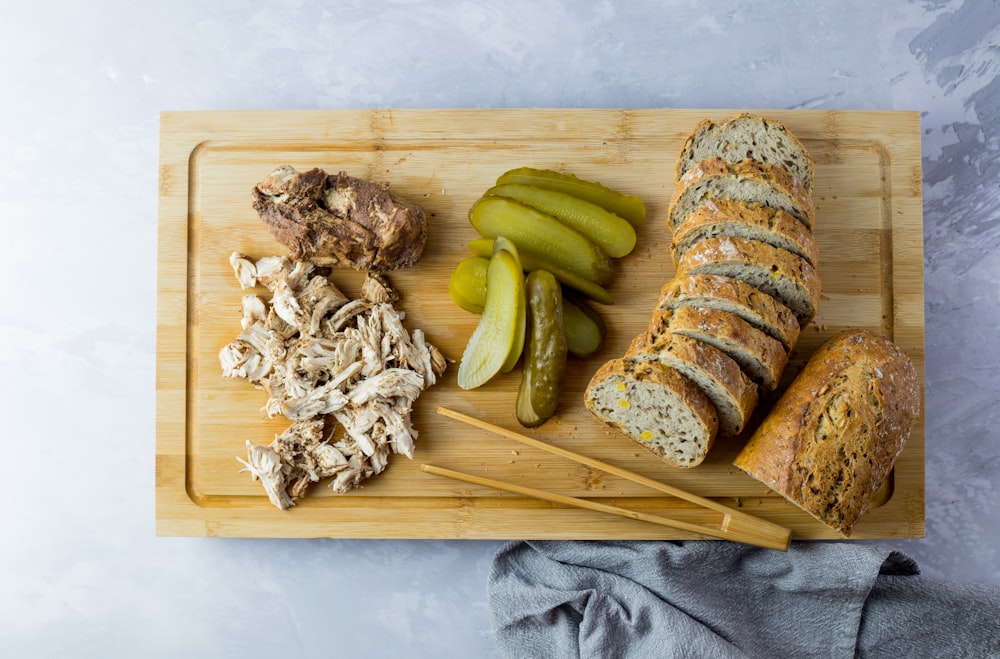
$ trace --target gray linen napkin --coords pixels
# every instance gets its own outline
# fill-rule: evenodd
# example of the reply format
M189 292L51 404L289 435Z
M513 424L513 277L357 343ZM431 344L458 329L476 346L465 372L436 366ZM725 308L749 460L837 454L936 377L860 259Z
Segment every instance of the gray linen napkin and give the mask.
M646 541L546 541L506 543L495 555L488 585L496 641L506 656L519 658L616 657L656 658L728 657L1000 657L1000 587L941 582L922 577L914 560L891 549L848 543L793 543L787 553L719 541L658 542Z

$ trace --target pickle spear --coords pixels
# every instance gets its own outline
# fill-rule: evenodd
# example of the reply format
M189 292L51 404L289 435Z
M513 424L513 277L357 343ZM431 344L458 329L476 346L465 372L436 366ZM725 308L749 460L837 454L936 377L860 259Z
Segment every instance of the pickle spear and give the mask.
M516 404L516 417L524 427L537 427L550 418L558 409L561 387L567 360L567 345L564 331L562 298L560 285L551 274L542 269L528 274L525 287L528 315L528 342Z
M501 236L494 241L494 254L504 250L512 255L522 269L522 281L520 282L521 294L515 310L515 334L511 348L501 368L501 373L508 373L515 367L522 354L525 345L526 327L526 296L524 292L523 266L521 266L518 252L514 244L505 237Z
M600 348L603 343L606 327L602 317L583 300L576 299L567 293L563 295L563 317L568 350L573 356L585 358L594 355Z
M616 258L626 256L634 249L636 242L636 233L631 224L619 216L591 202L557 191L538 187L519 184L505 184L495 186L487 191L485 195L506 197L552 216L580 233L597 245L610 256Z
M472 256L461 261L452 274L449 281L449 295L454 303L465 310L478 314L482 314L486 296L486 282L489 259L478 256Z
M486 297L482 316L468 343L461 359L457 377L458 385L463 389L471 389L481 386L498 374L507 362L511 352L516 349L519 355L523 347L524 329L518 327L519 320L523 323L525 315L522 310L525 304L524 275L516 256L506 249L498 249L491 258L487 272ZM520 346L516 345L520 336Z
M505 235L521 250L532 252L559 267L601 284L608 283L613 273L613 263L606 253L581 234L549 215L504 197L483 197L476 202L469 211L470 222L483 237L492 238Z
M587 181L570 174L557 172L552 170L524 167L508 171L499 177L496 185L515 184L527 185L561 192L585 200L602 207L626 220L634 227L642 226L646 212L644 203L639 197L628 195L606 187L597 182Z
M524 249L519 249L518 252L521 265L526 272L531 272L537 270L546 270L553 274L560 283L575 290L591 300L607 305L614 304L614 300L610 292L598 284L586 278L558 267L533 253ZM476 255L487 259L492 255L494 240L489 238L479 238L468 242L468 248Z

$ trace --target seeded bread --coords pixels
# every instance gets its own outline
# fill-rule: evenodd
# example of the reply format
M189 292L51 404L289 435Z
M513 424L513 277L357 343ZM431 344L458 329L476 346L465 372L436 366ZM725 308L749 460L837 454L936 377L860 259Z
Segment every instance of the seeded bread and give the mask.
M693 245L706 238L726 236L754 239L791 252L806 259L814 267L818 261L818 248L812 232L804 225L787 212L759 204L739 201L708 199L698 206L675 228L671 248L674 262Z
M670 332L683 335L710 345L731 357L749 378L767 391L772 391L777 387L787 363L787 356L781 343L768 336L734 314L723 311L693 307L681 307L676 312L666 311L655 312L649 326L649 333Z
M646 360L658 361L676 370L693 382L704 392L716 409L719 419L719 431L722 435L737 436L749 420L758 402L758 388L742 371L737 363L724 353L709 345L682 335L668 332L644 332L634 338L624 357L639 361Z
M801 326L805 326L814 316L818 307L821 283L816 270L804 259L789 252L758 241L740 238L721 237L706 239L696 244L681 257L677 265L677 274L705 274L726 276L740 280L771 296L793 311Z
M825 524L849 536L889 474L919 415L921 392L914 365L900 349L885 338L868 331L848 330L836 335L820 346L733 462L738 468L770 487Z
M680 177L696 163L708 157L718 156L729 162L736 162L748 158L785 168L798 179L806 190L812 189L814 163L801 142L780 122L771 118L742 112L720 123L706 119L698 124L683 146L676 167L676 179Z
M605 363L594 375L585 391L585 405L596 417L608 425L620 430L633 441L649 450L670 464L679 467L694 467L703 461L717 433L718 417L715 409L705 395L695 384L675 370L657 362L619 358Z
M688 215L706 200L724 199L757 203L787 212L811 229L815 212L813 200L807 189L784 168L748 159L731 164L718 157L710 157L691 166L678 180L668 211L670 230L675 230Z
M735 314L782 343L788 354L795 347L800 331L799 323L792 311L769 295L739 280L728 277L711 275L680 275L663 286L660 293L657 310L672 309L688 306L721 310Z

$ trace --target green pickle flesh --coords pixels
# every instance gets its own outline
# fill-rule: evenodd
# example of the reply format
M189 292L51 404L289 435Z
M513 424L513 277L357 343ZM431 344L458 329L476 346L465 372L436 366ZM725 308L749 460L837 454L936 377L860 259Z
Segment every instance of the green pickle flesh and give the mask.
M557 172L552 170L521 167L504 173L496 181L496 185L515 184L528 185L560 192L571 195L602 207L626 220L634 227L642 225L645 219L646 211L644 202L638 197L622 193L607 187L597 182L581 179L572 174Z
M564 285L575 290L591 300L607 305L614 304L614 299L610 292L600 285L586 278L558 267L539 256L521 247L518 251L522 266L527 273L537 270L545 270L550 272ZM493 252L494 239L489 238L478 238L469 242L468 247L473 254L487 259Z
M516 338L519 334L518 319L524 320L524 315L518 313L518 307L523 308L525 303L524 275L516 256L507 250L498 250L490 260L487 276L486 297L482 316L465 349L459 367L457 381L461 389L471 389L481 386L498 374L506 363L512 350L523 350L523 338L518 347Z
M485 195L506 197L552 216L580 233L598 246L611 257L618 258L628 255L634 249L636 242L636 234L634 228L628 221L596 204L558 191L533 186L518 184L505 184L496 186L487 191Z
M469 211L469 220L481 236L488 238L507 237L521 250L529 251L546 259L555 265L599 284L607 283L613 275L614 267L611 258L602 250L583 235L549 215L504 197L483 197L476 202Z

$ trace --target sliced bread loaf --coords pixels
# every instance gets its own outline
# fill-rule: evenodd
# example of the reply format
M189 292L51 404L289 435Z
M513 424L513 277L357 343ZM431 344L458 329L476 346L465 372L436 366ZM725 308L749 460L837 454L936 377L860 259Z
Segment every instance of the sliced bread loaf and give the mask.
M633 441L649 450L672 465L680 467L694 467L703 461L717 434L718 417L715 409L703 392L695 384L675 370L656 361L642 361L620 358L606 363L594 374L585 392L585 405L601 421L620 430Z
M725 236L748 238L756 240L784 249L804 258L813 266L818 262L818 248L812 232L803 224L787 212L756 203L720 199L716 200L707 199L681 221L674 231L671 248L674 262L693 245L706 238Z
M772 338L734 314L724 311L694 307L681 307L676 312L664 311L654 313L648 332L670 332L683 335L715 347L732 358L749 378L769 392L776 388L787 364L787 354L780 342Z
M814 163L805 148L783 123L771 118L747 113L741 113L719 123L707 119L700 122L682 147L676 168L676 177L679 178L696 163L709 157L718 156L729 162L736 162L748 158L785 168L802 183L806 190L812 189Z
M816 351L734 461L734 465L796 504L822 522L848 536L883 485L919 416L921 396L920 380L911 360L896 346L882 336L863 330L846 330L829 339Z
M673 368L695 383L707 396L718 412L720 434L732 436L738 435L749 421L758 401L758 388L742 371L737 363L724 353L708 344L671 332L660 333L644 332L636 337L625 354L626 358L641 361L650 360L659 362Z
M720 310L736 314L754 326L781 342L788 354L793 349L800 332L800 327L797 319L792 311L772 297L742 281L728 277L712 275L680 275L665 284L661 290L657 310L672 309L689 306Z
M731 164L718 157L710 157L695 164L679 178L668 211L668 220L671 230L675 230L692 211L708 199L725 199L758 203L787 212L811 229L815 212L813 200L807 189L784 168L748 159Z
M704 274L725 276L740 280L773 297L792 311L802 327L814 317L818 307L820 292L820 279L815 269L804 259L789 252L758 241L740 238L722 237L706 239L696 244L681 257L677 264L678 275Z

